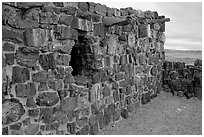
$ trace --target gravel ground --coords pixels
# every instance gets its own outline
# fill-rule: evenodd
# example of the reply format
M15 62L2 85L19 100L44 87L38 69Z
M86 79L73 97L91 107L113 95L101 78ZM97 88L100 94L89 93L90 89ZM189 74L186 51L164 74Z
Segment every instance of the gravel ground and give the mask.
M180 97L174 96L170 93L162 92L158 97L154 99L149 103L145 105L134 111L128 119L124 119L119 122L114 126L110 125L104 128L98 135L202 135L202 101L195 98L187 99L184 97Z

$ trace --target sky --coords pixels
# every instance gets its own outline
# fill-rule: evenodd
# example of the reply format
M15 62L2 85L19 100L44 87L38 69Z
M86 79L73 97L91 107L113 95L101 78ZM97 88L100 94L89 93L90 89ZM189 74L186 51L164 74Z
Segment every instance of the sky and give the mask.
M119 2L108 0L110 1L101 1L100 3L105 5L109 7L120 8L132 7L134 9L139 9L143 11L147 11L148 10L152 11L156 11L160 14L158 15L163 15L167 18L170 18L170 22L166 22L166 29L165 34L166 36L165 49L175 49L186 50L190 49L193 50L202 49L202 3L200 2L135 2L133 1L129 2L119 1Z

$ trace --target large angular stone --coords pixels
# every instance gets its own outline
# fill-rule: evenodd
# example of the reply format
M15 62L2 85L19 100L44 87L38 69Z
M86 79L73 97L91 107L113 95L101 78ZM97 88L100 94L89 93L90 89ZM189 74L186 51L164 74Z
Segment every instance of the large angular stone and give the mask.
M55 56L57 57L55 59L56 65L62 65L69 66L69 63L71 59L71 55L67 54L59 54Z
M73 18L71 26L72 28L84 31L88 31L86 32L91 31L93 30L93 26L92 22L87 20L81 19L74 17L76 18Z
M121 116L126 119L129 117L129 113L127 109L121 109Z
M49 124L53 122L54 120L53 113L54 111L52 107L48 107L46 108L40 108L40 115L39 119L41 122L41 119L43 123Z
M29 124L24 130L25 135L36 135L38 133L39 129L39 124Z
M73 18L73 16L69 15L61 15L59 19L59 23L62 24L69 26L71 25Z
M60 101L60 106L63 111L71 110L75 110L75 109L78 105L78 98L76 97L69 97L67 98L66 98Z
M105 35L105 30L106 32L105 27L103 23L97 23L99 24L94 24L93 31L93 35L95 36L104 37Z
M20 84L16 85L15 92L16 90L16 96L19 97L32 98L36 93L36 88L34 83L28 83L26 84Z
M100 15L105 16L107 11L106 6L101 4L96 4L94 10L96 11L94 12Z
M5 51L15 51L15 44L10 42L5 42L2 48L4 52Z
M144 24L140 24L139 29L139 38L147 37L148 35L148 25Z
M17 63L21 65L22 66L30 67L34 67L37 66L37 61L39 58L39 52L38 50L34 48L24 47L19 47L16 53L16 59Z
M36 99L36 104L39 106L49 106L47 107L52 106L53 106L58 103L59 99L59 97L56 92L44 92L40 94L39 94Z
M54 29L56 39L63 40L68 39L77 40L78 38L78 34L77 30L72 29L71 27L63 26L55 26Z
M48 71L50 72L46 71L38 71L40 72L34 73L32 75L32 80L35 82L45 82L51 80L53 80L55 77L54 73L51 71L52 72Z
M10 130L20 130L22 125L22 123L20 122L18 122L14 124L9 126L10 128Z
M6 60L6 64L9 65L13 65L14 63L15 58L15 54L13 53L7 53L6 55L5 53Z
M52 12L40 12L39 15L39 22L42 24L47 24L45 25L54 24L58 24L59 17L55 14Z
M30 79L30 73L29 75L30 71L26 68L22 68L18 66L16 66L12 68L12 73L13 71L12 78L12 83L23 83L28 80Z
M27 29L26 29L24 34L26 45L30 47L36 47L40 48L48 44L48 42L50 38L50 31L47 29L39 29L41 28L33 29L29 28Z
M200 59L196 59L194 62L194 66L202 66L202 60Z
M39 111L38 107L37 109L32 109L28 110L28 116L33 117L37 117L38 116L40 111Z
M13 122L15 122L20 119L23 114L25 113L25 108L24 110L23 106L18 99L13 98L11 99L7 99L2 102L2 124L9 124Z
M55 63L54 54L52 53L48 54L41 54L39 58L39 63L42 67L44 70L52 69L52 71L55 67Z

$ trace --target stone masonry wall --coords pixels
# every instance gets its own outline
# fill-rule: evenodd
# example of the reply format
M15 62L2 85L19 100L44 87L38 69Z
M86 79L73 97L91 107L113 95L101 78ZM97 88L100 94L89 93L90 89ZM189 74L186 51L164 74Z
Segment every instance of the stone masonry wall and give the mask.
M164 62L163 81L163 85L164 91L168 92L172 92L174 96L175 95L181 97L186 96L188 99L195 96L196 97L199 99L202 99L202 60L196 60L194 63L194 65L185 65L185 63L181 62L174 62L166 61Z
M109 124L113 124L119 121L123 118L128 118L129 114L141 105L147 103L157 96L162 90L162 74L164 54L165 30L165 21L170 21L163 16L159 16L157 12L135 10L131 8L120 9L109 8L104 5L88 2L58 2L36 3L8 2L2 4L2 46L3 55L2 60L2 83L3 87L2 92L2 134L24 134L28 135L41 134L97 134L97 132Z

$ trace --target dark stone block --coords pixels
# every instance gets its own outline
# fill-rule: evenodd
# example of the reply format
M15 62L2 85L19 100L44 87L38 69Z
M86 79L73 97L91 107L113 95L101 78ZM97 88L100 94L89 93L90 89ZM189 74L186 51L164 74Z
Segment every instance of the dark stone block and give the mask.
M9 54L5 54L6 60L5 60L7 65L13 65L14 64L15 54L13 53L7 53Z
M152 76L156 76L158 73L157 67L155 66L153 66L150 71L150 73Z
M28 116L33 117L38 117L39 113L40 112L38 108L36 109L32 109L28 110Z
M32 118L29 117L25 118L22 122L24 126L32 124L31 123L31 119Z
M10 40L14 42L15 43L23 43L24 39L23 32L15 31L13 29L9 29L4 26L2 26L2 40Z
M22 124L23 123L19 122L17 123L16 123L12 125L10 125L10 130L20 130L22 125Z
M148 32L147 27L149 27L145 24L141 24L140 26L139 24L139 38L147 37L148 36Z
M30 79L30 74L28 73L30 73L28 69L26 68L22 68L18 66L16 66L12 68L13 70L12 71L13 73L12 78L12 82L13 84L18 83L23 83L28 80Z
M55 67L55 61L53 53L49 53L51 54L41 54L39 58L39 62L43 69L45 70L52 69L52 71Z
M5 43L4 44L2 49L4 50L2 51L15 51L15 45L13 43L7 42Z
M194 66L202 66L202 60L200 59L196 59L194 62Z
M123 109L122 107L121 112L121 116L126 119L129 117L129 113L127 109Z
M25 84L20 84L16 85L15 89L16 93L17 98L18 97L22 97L31 98L35 95L37 91L34 83L29 83Z
M17 63L21 65L21 66L32 67L30 68L35 67L37 66L37 61L39 58L39 53L38 49L31 47L19 47L16 53L16 56L17 60L16 58Z
M126 100L126 104L129 105L132 103L131 97L129 96L128 96L124 99Z
M36 107L36 103L35 103L33 98L28 98L26 102L26 107L30 107L28 108L33 107L33 108Z
M58 54L55 59L56 65L64 65L69 66L69 63L71 59L71 55L67 54Z
M66 98L60 101L60 108L65 111L70 110L75 110L75 109L78 105L78 97L76 96L77 97L72 97Z
M8 127L4 127L3 129L2 127L2 135L8 135Z
M181 62L173 62L173 68L176 69L184 69L185 67L185 63Z
M59 98L56 92L44 92L40 94L39 94L36 99L36 104L39 106L53 106L58 103L59 99Z
M104 37L105 35L105 31L106 33L105 27L103 23L97 23L99 24L94 24L94 28L93 33L94 36Z
M53 71L52 72L44 71L40 71L36 73L33 73L32 76L32 80L35 82L46 82L50 80L53 80L55 78L55 74L54 76Z
M55 26L54 29L54 31L56 39L63 40L67 39L78 40L78 34L77 30L72 29L71 27L63 26Z
M40 115L39 120L42 120L43 123L49 124L53 122L54 121L53 112L53 108L49 107L51 108L40 108Z
M198 87L194 87L194 91L195 95L198 99L202 100L202 88Z
M23 106L18 99L13 98L11 99L5 99L2 103L2 124L10 124L10 123L18 121L25 112L25 110ZM12 111L12 110L16 110L17 111Z
M193 93L189 92L185 92L184 94L188 100L189 99L191 98L195 95Z
M76 132L76 124L74 123L67 123L67 131L71 133L71 134L75 134Z
M69 15L61 15L59 19L59 24L63 24L69 26L71 25L73 18L73 16Z

